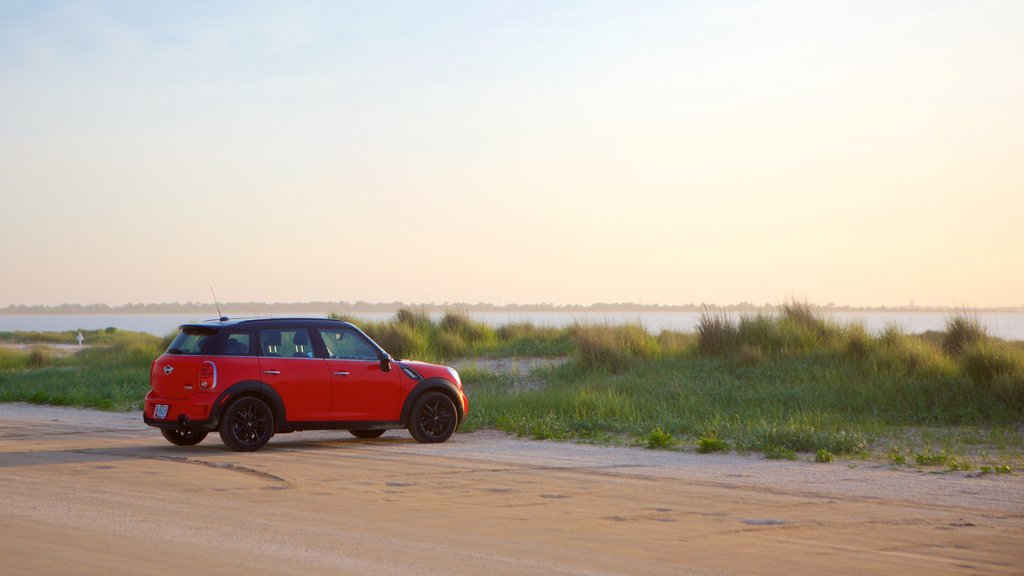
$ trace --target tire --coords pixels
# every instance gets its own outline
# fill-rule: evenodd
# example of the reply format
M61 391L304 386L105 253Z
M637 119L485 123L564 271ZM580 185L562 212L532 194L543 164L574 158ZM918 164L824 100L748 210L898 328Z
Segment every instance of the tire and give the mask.
M274 433L274 416L268 405L260 399L255 397L244 397L234 401L222 414L220 424L219 433L224 444L234 451L254 451L266 444Z
M458 424L458 415L454 404L448 396L440 392L428 392L416 400L411 413L408 428L414 439L421 443L439 443L448 440L455 430Z
M366 429L362 430L356 429L352 429L348 431L354 436L361 439L374 439L379 437L385 433L385 429Z
M176 428L172 429L162 428L161 433L167 441L178 446L193 446L198 444L204 440L208 435L208 431L198 431L185 428Z

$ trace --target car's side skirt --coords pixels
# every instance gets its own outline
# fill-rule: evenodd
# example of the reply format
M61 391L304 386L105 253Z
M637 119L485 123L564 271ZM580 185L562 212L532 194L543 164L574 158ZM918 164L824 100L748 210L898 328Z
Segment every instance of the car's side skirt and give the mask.
M310 421L306 422L298 421L289 421L278 426L277 433L284 433L300 431L323 430L347 430L354 429L359 430L382 429L400 429L406 427L397 421Z

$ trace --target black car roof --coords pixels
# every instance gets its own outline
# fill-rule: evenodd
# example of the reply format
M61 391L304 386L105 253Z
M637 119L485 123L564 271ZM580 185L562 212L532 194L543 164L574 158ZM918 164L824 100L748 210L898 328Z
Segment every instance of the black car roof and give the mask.
M288 327L292 326L311 327L334 327L353 326L352 323L325 318L294 317L274 318L254 318L232 319L226 318L219 320L215 319L199 322L188 323L181 325L179 329L194 328L201 328L218 330L224 328L250 328L254 329Z

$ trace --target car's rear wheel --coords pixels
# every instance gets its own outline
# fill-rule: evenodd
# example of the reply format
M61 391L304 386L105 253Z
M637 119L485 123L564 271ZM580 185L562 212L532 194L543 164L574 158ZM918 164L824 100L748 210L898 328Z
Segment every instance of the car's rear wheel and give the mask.
M418 399L413 406L408 427L410 433L416 441L423 443L437 443L446 441L454 432L458 423L458 415L453 401L446 395L440 392L428 392Z
M358 438L365 439L372 439L377 438L384 434L385 429L366 429L362 430L356 429L352 429L348 431L354 436Z
M225 445L236 451L255 451L267 443L274 432L274 416L268 405L259 398L251 397L244 397L235 401L226 409L222 415L219 433Z
M171 443L180 446L191 446L196 445L203 441L208 435L208 431L198 431L185 428L174 428L172 429L162 428L161 432L165 439Z

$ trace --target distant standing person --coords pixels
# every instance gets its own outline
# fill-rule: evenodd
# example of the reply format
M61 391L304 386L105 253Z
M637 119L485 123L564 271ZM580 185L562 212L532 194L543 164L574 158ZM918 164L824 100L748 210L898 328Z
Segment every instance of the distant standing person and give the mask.
M77 343L80 348L83 344L85 338L81 331L79 331L76 337Z

